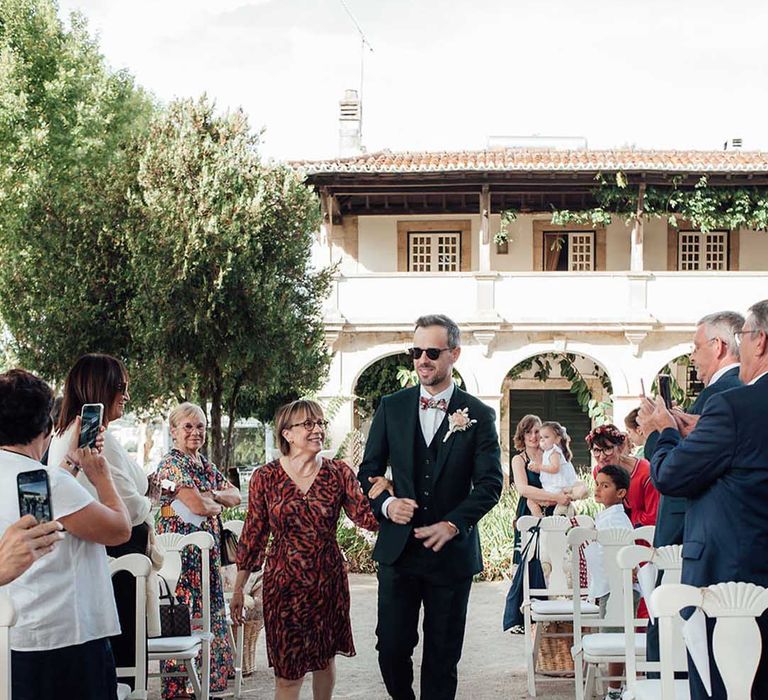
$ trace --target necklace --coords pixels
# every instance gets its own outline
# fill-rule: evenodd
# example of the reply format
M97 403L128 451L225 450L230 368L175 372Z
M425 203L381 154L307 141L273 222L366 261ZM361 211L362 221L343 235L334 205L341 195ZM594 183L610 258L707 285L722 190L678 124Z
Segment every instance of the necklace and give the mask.
M0 450L10 453L31 458L30 455L26 454L26 453L15 450L10 449L6 447L0 447Z

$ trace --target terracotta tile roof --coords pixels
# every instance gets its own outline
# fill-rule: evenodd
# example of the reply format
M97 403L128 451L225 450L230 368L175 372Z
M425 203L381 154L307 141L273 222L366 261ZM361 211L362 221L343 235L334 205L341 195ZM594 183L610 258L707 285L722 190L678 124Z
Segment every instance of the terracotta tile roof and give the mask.
M728 173L757 172L768 173L768 152L754 151L696 151L626 150L543 150L506 148L481 151L439 152L396 152L383 151L333 160L293 162L292 166L302 170L308 175L324 173L403 173L460 171L537 172L548 171L571 172L606 171L696 173Z

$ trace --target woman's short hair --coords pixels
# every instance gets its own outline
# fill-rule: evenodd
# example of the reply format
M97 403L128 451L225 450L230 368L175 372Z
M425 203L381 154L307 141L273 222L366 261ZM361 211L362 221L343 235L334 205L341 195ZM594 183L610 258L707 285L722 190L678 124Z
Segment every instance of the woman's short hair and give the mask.
M628 491L630 487L630 475L626 470L619 466L611 464L603 467L598 473L604 474L611 479L617 490L623 489Z
M297 422L297 418L304 417L315 420L322 419L324 415L323 410L319 403L306 399L300 399L284 405L277 410L274 423L280 451L284 456L290 453L290 444L282 433L292 425Z
M542 421L537 415L531 414L527 414L518 422L513 439L514 447L519 451L525 450L525 435L536 426L541 426Z
M194 416L200 418L207 424L207 419L204 412L200 406L191 402L183 402L174 408L169 415L169 421L170 427L176 428L184 417Z
M54 398L53 392L46 382L24 369L13 369L0 375L0 445L26 445L42 434L49 435L52 429L51 411Z
M628 429L639 430L640 428L639 424L637 419L639 414L640 409L639 407L634 409L628 413L624 420L625 425Z
M62 434L79 414L83 405L87 403L101 403L104 407L104 421L108 421L108 413L119 392L125 389L127 378L127 370L122 361L110 355L94 353L81 356L70 369L65 380L61 409L56 426L57 434Z
M613 447L621 447L626 441L627 435L621 431L613 424L608 423L597 427L589 432L585 439L590 449L595 446L603 449Z

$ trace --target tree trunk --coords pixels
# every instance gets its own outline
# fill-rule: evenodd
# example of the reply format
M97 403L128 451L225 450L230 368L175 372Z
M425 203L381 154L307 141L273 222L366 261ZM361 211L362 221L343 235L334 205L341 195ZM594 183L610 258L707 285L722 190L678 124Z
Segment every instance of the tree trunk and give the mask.
M212 381L211 392L211 420L210 424L211 438L211 450L210 459L217 466L222 465L225 458L222 431L222 399L223 391L221 378L218 376Z
M235 448L234 433L236 418L236 411L237 401L242 381L242 375L235 380L228 404L228 413L229 421L226 436L224 469L222 470L227 476L231 483L239 489L241 485L239 472L235 463L234 465L234 452Z

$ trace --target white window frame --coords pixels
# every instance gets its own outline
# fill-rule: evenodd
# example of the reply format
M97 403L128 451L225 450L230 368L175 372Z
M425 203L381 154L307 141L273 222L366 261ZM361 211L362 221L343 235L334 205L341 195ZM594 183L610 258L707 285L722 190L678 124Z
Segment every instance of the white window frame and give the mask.
M679 230L678 235L678 245L677 258L679 271L727 271L729 267L729 232L725 230L717 230L709 232L705 232L694 230ZM688 256L693 254L694 250L686 250L686 247L695 242L696 246L696 260L688 259ZM716 258L717 266L712 265L713 258ZM718 247L713 250L714 245Z
M546 259L548 240L553 236L567 237L568 253L568 272L591 272L595 270L596 243L596 234L594 230L578 231L551 231L545 230L543 236L543 243L544 249L542 253L544 257L543 266L546 270ZM583 243L578 239L586 239L589 243L588 255L589 259L589 267L583 267L579 265L580 261L574 259L576 245L580 245Z
M407 239L407 251L408 271L412 272L448 274L461 271L462 237L462 231L409 231ZM441 253L440 246L447 244L453 249L447 255L453 255L455 259L446 261L441 259ZM422 251L419 246L423 246L427 241L429 245L429 251ZM450 268L441 270L439 266L447 264ZM425 264L429 264L429 269L421 269ZM423 259L428 256L428 262ZM418 255L419 259L414 258Z

